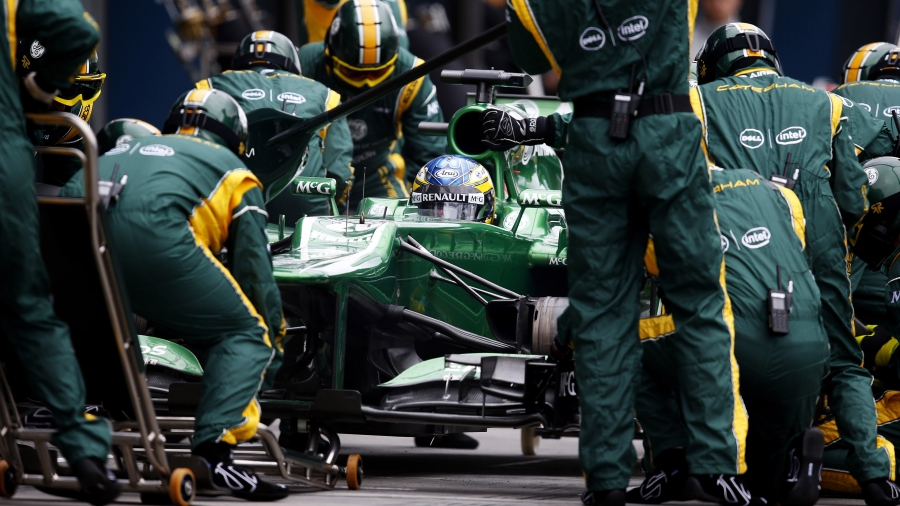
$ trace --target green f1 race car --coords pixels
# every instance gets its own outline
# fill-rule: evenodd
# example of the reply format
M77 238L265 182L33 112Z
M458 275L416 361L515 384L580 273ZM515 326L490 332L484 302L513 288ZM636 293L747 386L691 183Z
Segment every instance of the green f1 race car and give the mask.
M285 361L274 390L262 393L263 416L325 424L336 432L406 436L431 435L499 427L534 427L543 436L577 435L578 411L572 360L553 361L547 357L556 334L556 320L568 305L566 269L567 238L561 191L562 165L555 151L547 146L521 146L505 152L486 151L481 145L480 113L495 101L494 87L527 84L528 76L495 71L444 71L444 81L478 86L474 103L458 110L448 124L421 124L421 128L435 135L447 135L451 153L467 156L488 168L496 190L495 224L421 216L408 199L364 198L356 215L304 216L289 230L283 223L269 227L274 269L290 334L285 343ZM160 407L175 415L199 393L196 362L184 348L159 348L165 343L142 341L151 372L148 377ZM494 105L522 117L566 106L555 99L527 97ZM335 196L335 182L330 179L297 177L287 190L296 195Z

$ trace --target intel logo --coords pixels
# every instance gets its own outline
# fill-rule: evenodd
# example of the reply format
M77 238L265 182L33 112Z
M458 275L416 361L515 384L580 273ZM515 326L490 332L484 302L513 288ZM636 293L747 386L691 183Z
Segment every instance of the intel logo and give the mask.
M756 149L762 146L765 141L763 133L759 130L755 129L744 129L740 135L740 143L748 149Z
M765 227L756 227L748 231L742 236L741 241L744 246L751 249L761 248L769 243L771 236L770 231Z
M242 92L241 96L248 100L259 100L265 97L266 93L260 89L249 89Z
M589 51L595 51L601 49L605 44L606 35L603 31L595 27L589 27L581 34L579 42L582 49Z
M781 131L775 138L776 143L780 145L788 145L801 143L805 138L807 134L806 130L804 128L797 126L789 127Z
M648 19L644 16L634 16L623 21L621 25L618 28L618 37L624 41L633 41L643 37L646 33L649 23Z
M307 101L306 100L305 97L299 94L290 92L283 92L277 96L277 101L281 102L285 102L295 104L301 104Z
M888 117L892 116L894 112L900 114L900 106L891 106L893 107L886 108L884 109L883 114Z

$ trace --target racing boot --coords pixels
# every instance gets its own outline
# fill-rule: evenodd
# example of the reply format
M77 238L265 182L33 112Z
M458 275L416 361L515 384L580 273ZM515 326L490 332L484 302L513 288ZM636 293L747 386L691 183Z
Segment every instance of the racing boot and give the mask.
M415 436L415 447L424 447L448 449L459 449L472 450L477 449L479 442L475 439L463 433L451 433L446 435L426 436Z
M900 504L900 488L895 482L885 478L869 480L861 486L863 498L868 506L894 506Z
M626 494L624 490L620 489L613 489L615 490L603 491L592 491L588 490L582 493L581 500L584 505L611 506L625 506L626 502Z
M824 450L824 436L821 430L815 426L805 430L801 435L797 447L791 449L789 455L790 464L786 490L781 501L782 506L812 506L817 502L821 488L820 483Z
M233 446L223 442L215 442L209 441L200 444L192 451L193 455L203 457L209 464L214 484L219 487L230 491L236 497L251 501L273 501L285 498L290 493L284 485L270 483L259 478L253 470L235 464L233 458Z
M748 506L766 503L762 501L754 501L749 490L745 487L741 475L730 475L721 474L717 475L690 475L686 481L685 494L686 498L732 506Z
M656 472L647 476L640 486L626 492L627 503L646 504L658 504L670 501L685 501L684 494L685 486L688 475L684 448L673 448L663 452L653 460L657 468Z
M87 502L95 506L102 506L115 500L120 494L120 486L114 474L107 468L102 460L94 457L87 457L71 463L71 469L81 486L81 490L77 492L74 498L81 501Z

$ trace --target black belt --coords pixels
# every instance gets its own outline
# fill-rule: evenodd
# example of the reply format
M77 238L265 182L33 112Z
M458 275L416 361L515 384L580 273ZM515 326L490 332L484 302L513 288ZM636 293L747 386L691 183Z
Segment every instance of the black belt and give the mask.
M642 98L637 110L636 118L656 114L669 114L681 112L693 112L689 95L661 94ZM612 101L613 95L603 95L603 99L593 96L574 99L574 117L588 117L611 118L613 106Z

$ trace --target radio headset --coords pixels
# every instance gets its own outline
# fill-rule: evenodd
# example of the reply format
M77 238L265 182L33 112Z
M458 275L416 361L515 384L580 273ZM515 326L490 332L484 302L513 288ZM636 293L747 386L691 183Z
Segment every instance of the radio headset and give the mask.
M790 278L787 291L783 291L782 284L781 270L780 266L776 266L777 270L777 289L768 291L767 303L769 316L769 326L772 333L779 336L788 334L788 316L791 311L792 295L793 284Z
M627 139L629 132L631 120L637 115L637 111L643 92L648 73L647 61L643 52L633 40L626 40L633 46L640 56L642 61L643 71L640 82L635 93L634 85L635 77L635 64L632 65L631 76L627 93L619 92L615 94L608 133L609 137L619 140ZM606 28L614 42L616 33L612 29L602 11L599 0L592 0L600 20Z
M793 164L792 167L791 158L792 155L789 151L782 174L775 173L770 177L771 182L791 190L795 187L799 176L800 169L798 164ZM793 167L793 172L791 175L791 170Z

